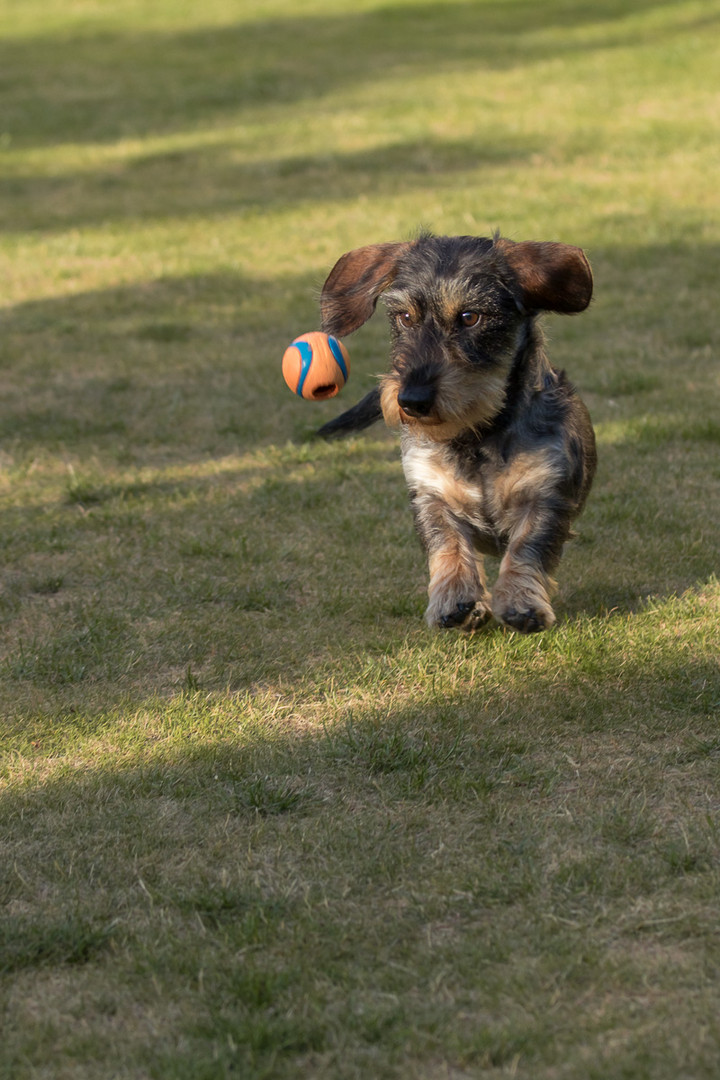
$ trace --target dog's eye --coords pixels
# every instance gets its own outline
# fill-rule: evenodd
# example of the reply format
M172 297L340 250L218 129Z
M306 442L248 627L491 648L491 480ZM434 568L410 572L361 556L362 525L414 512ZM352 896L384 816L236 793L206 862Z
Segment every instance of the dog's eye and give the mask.
M466 327L470 327L474 326L479 322L480 316L478 312L474 311L465 311L460 314L459 320L462 325Z
M406 328L412 326L414 322L414 318L411 312L406 311L398 314L396 317L397 324Z

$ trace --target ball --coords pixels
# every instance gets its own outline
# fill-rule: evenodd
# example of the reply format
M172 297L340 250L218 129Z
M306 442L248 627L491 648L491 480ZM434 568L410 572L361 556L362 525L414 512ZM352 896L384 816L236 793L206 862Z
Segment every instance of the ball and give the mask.
M317 331L304 334L295 339L285 351L282 361L283 376L290 389L299 396L307 400L324 400L335 396L342 388L349 377L350 363L348 352L336 337Z

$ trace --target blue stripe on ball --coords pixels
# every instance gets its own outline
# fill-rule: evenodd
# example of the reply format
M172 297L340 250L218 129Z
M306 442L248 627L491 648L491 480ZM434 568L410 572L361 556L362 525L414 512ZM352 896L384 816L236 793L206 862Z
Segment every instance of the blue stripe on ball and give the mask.
M328 336L328 342L333 355L343 375L345 382L348 378L348 374L344 357L341 349L340 344L336 338L332 336Z
M311 345L305 341L293 342L293 346L297 349L300 355L301 363L301 367L297 387L295 391L297 395L302 397L303 386L311 366L313 354Z

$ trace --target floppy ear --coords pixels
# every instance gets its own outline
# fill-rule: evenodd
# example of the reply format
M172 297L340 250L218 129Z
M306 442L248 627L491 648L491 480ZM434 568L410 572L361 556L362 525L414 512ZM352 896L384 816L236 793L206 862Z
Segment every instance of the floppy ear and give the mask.
M355 330L371 317L379 296L391 283L395 277L399 260L411 245L410 241L365 246L344 254L333 267L322 289L320 301L323 331L338 336L343 336Z
M592 296L593 282L591 268L582 249L569 245L552 242L515 242L501 237L495 242L516 277L522 292L522 303L529 310L544 310L562 313L575 313L587 309Z

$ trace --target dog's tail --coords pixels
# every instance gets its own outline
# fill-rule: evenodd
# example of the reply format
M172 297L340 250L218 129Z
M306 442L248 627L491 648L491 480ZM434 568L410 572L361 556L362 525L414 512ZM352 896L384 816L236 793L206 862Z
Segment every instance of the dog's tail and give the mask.
M380 402L380 390L377 386L355 405L334 419L323 425L317 432L317 436L329 440L344 437L354 432L364 430L383 417Z

